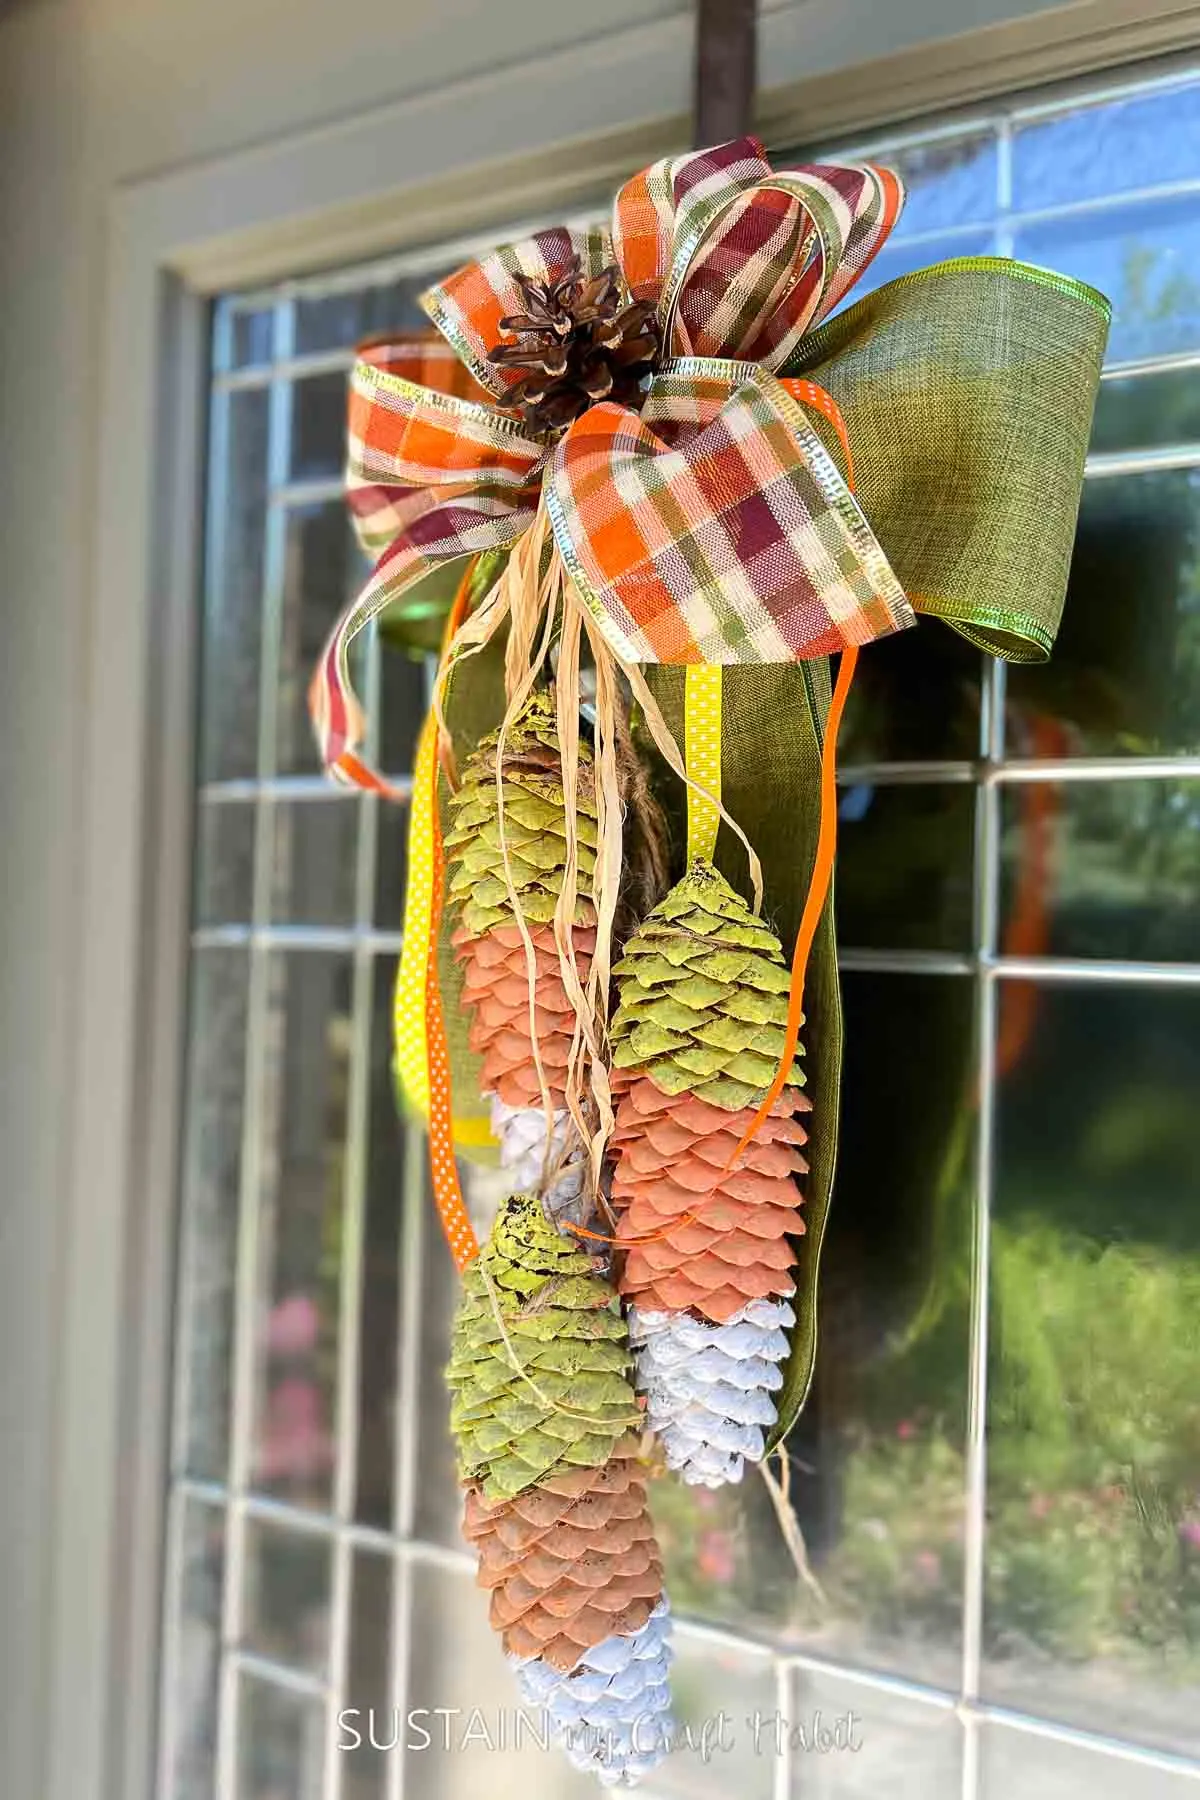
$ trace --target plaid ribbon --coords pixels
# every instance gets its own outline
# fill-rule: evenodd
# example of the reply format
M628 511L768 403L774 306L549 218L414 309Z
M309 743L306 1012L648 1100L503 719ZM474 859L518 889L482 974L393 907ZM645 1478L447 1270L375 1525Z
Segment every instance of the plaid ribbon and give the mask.
M748 139L661 161L635 176L616 197L611 225L543 231L465 266L427 294L422 303L445 340L443 347L382 341L363 347L351 380L347 488L360 540L378 563L368 585L337 622L312 681L309 701L324 762L342 780L384 786L357 754L366 726L349 679L348 652L356 633L438 564L513 543L532 521L543 492L560 551L581 597L626 660L699 664L785 661L859 644L912 623L913 616L873 532L796 399L774 374L863 271L895 223L903 198L897 177L871 165L772 170L757 140ZM503 401L518 372L488 362L504 317L525 307L514 274L557 280L577 254L589 276L616 261L633 296L654 301L669 359L652 378L640 413L607 402L590 409L555 443L530 434Z

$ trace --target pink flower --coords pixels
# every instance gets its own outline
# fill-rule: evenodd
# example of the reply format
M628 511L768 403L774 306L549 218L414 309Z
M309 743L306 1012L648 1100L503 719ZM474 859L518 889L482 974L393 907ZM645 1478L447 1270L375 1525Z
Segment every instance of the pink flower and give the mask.
M324 1472L331 1466L333 1458L332 1440L323 1422L321 1396L313 1381L289 1378L279 1383L268 1393L257 1460L257 1474L264 1482L290 1478L303 1481Z
M1029 1504L1029 1509L1032 1516L1038 1519L1044 1519L1052 1512L1054 1504L1054 1498L1050 1495L1039 1493L1031 1497Z
M1179 1537L1191 1549L1200 1550L1200 1519L1194 1516L1180 1521L1178 1528Z
M916 1427L913 1421L905 1419L896 1426L896 1436L903 1441L908 1441L916 1435Z
M266 1322L266 1341L269 1351L282 1356L300 1355L312 1350L317 1343L320 1321L317 1305L310 1295L294 1293L280 1300L271 1311Z
M942 1573L941 1559L934 1551L922 1550L917 1553L913 1560L914 1571L924 1584L932 1585L940 1580Z
M731 1581L735 1572L735 1561L731 1537L727 1531L709 1530L701 1535L697 1560L700 1571L712 1580L723 1582Z

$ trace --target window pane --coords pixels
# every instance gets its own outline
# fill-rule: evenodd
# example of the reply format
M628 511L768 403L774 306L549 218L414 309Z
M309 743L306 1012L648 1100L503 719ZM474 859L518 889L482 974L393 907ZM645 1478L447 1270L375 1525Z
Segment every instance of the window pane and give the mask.
M1076 755L1196 753L1200 743L1200 471L1138 474L1089 483L1085 488L1061 633L1050 664L1036 668L1012 667L1007 673L1009 754L1053 758Z
M276 763L279 773L319 771L319 760L307 703L308 685L334 620L344 603L359 590L368 573L341 501L290 508L286 517L284 551L285 566L279 678L276 702ZM368 637L363 632L352 647L352 660L363 653ZM353 671L361 690L361 663Z
M183 1401L179 1429L184 1467L193 1475L221 1481L226 1475L231 1379L233 1315L245 1081L248 955L241 949L206 949L193 956L182 1182L182 1241L178 1309Z
M347 1747L340 1759L344 1800L383 1800L388 1790L389 1762L401 1752L375 1748L392 1740L394 1705L391 1680L391 1624L393 1601L393 1564L387 1557L359 1551L353 1558L350 1629L345 1708L357 1711L340 1737ZM354 1748L354 1731L362 1741Z
M962 1728L950 1706L933 1704L831 1674L799 1669L794 1672L789 1718L792 1724L794 1800L958 1800L962 1792Z
M1123 451L1200 442L1200 368L1174 368L1156 375L1133 375L1103 381L1100 386L1090 446L1093 452Z
M1195 1394L1200 1342L1200 1162L1195 1155L1195 1099L1200 1086L1200 991L1139 988L1021 987L1028 1024L1000 1095L997 1193L991 1255L991 1361L988 1421L987 1696L1103 1732L1118 1724L1122 1734L1194 1754L1200 1747L1200 1673L1194 1650L1196 1608L1200 1605L1200 1419Z
M265 1073L262 1103L262 1169L259 1262L261 1282L259 1372L252 1475L258 1488L327 1508L331 1498L348 1067L351 1034L349 959L298 951L269 959Z
M1020 209L1034 209L1183 180L1194 181L1200 164L1200 94L1194 84L1089 106L1085 104L1060 115L1022 123L1014 132L1012 149L1014 204Z
M1133 1763L1078 1742L1057 1742L1040 1733L1030 1733L990 1720L982 1726L980 1761L980 1800L1194 1800L1195 1782L1192 1774Z
M357 1517L384 1529L393 1523L394 1482L397 1454L397 1385L401 1340L400 1280L404 1210L409 1206L424 1207L428 1201L421 1185L413 1196L405 1193L407 1135L398 1115L392 1071L392 995L396 966L393 958L380 958L374 968L366 1190L363 1235L363 1289L359 1350L359 1407L357 1461ZM423 1169L425 1159L423 1143L418 1148Z
M980 653L941 621L923 620L917 627L872 644L859 660L839 741L839 761L844 769L862 762L956 760L975 758L980 751Z
M336 479L341 475L345 460L347 374L341 370L306 377L295 381L292 392L293 408L289 473L292 480L306 480L325 477Z
M883 151L879 158L898 173L905 183L906 201L896 232L899 236L990 220L996 211L998 147L992 132L976 132L965 136L936 138L925 143L907 146L897 152Z
M325 1728L325 1708L319 1703L245 1674L240 1677L238 1800L320 1800Z
M262 582L267 486L268 392L258 388L217 394L214 401L210 506L212 522L202 653L200 737L200 776L204 781L251 775L257 764Z
M224 1576L224 1516L219 1509L190 1500L183 1505L180 1553L180 1592L173 1630L174 1679L172 1728L166 1752L171 1794L178 1800L210 1800L215 1775L222 1583Z
M344 289L325 295L301 295L296 302L296 351L300 353L349 348L366 336L397 329L426 328L430 322L417 303L417 297L437 276L432 270L427 279L418 278Z
M861 782L845 786L840 794L837 884L838 941L846 947L969 950L972 940L975 793L971 786L884 785Z
M276 1663L318 1674L324 1673L328 1665L331 1582L331 1546L328 1538L313 1532L295 1531L253 1518L247 1521L245 1539L244 1641L250 1649Z
M200 926L250 923L254 872L254 839L256 810L253 802L202 802L198 808L194 921Z
M1066 784L1019 783L1004 794L1005 938L1018 953L1148 960L1197 960L1200 950L1200 783L1171 781L1085 782Z
M274 846L272 890L272 916L278 921L306 925L350 925L355 915L358 833L362 808L351 792L331 790L328 796L310 801L275 802L271 809Z

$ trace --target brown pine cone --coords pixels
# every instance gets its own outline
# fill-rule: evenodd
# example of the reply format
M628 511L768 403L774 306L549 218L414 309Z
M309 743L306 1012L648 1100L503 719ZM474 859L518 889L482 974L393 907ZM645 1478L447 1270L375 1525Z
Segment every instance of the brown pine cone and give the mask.
M644 1481L632 1436L601 1467L573 1469L554 1475L504 1502L488 1505L477 1488L467 1489L464 1534L479 1549L478 1583L491 1591L490 1618L508 1653L522 1658L537 1656L561 1671L573 1668L586 1651L612 1637L632 1635L644 1626L663 1593L661 1560L647 1506Z
M800 1193L792 1178L808 1169L799 1148L807 1139L796 1113L810 1109L806 1095L787 1089L733 1171L725 1168L755 1112L753 1106L729 1112L686 1092L672 1097L644 1075L623 1084L612 1142L616 1158L611 1197L618 1212L617 1242L627 1246L620 1285L623 1298L643 1310L690 1311L721 1324L753 1300L792 1293L794 1249L788 1240L804 1233Z

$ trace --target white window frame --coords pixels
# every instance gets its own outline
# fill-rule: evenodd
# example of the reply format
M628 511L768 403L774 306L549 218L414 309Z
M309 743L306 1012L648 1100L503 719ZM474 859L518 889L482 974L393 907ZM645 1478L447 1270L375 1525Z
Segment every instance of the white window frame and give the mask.
M685 15L460 87L371 111L359 119L141 181L115 193L109 214L95 536L90 561L95 583L84 762L84 874L76 916L82 949L75 1021L81 1081L63 1109L74 1169L62 1236L67 1258L59 1389L53 1420L55 1477L44 1537L49 1583L48 1647L32 1733L43 1761L37 1800L148 1800L152 1781L169 1398L172 1288L190 890L195 652L198 616L207 299L216 293L473 232L514 217L576 208L610 192L632 169L687 142L686 120L660 113L691 53ZM1200 5L1166 0L1090 0L764 93L758 127L770 139L829 138L1200 44ZM762 69L799 66L806 8L765 7ZM19 1618L0 1623L0 1642L10 1659L22 1656ZM609 126L615 95L624 119L646 122Z

